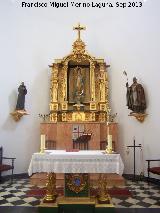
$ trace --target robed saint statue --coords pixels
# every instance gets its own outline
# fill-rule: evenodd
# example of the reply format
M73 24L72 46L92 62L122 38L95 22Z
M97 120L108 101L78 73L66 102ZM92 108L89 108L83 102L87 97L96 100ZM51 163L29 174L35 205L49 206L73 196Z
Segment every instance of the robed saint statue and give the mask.
M128 109L132 110L131 114L132 113L145 113L146 108L146 104L145 93L143 88L141 84L138 83L136 77L134 77L133 80L133 82L131 86L128 85L128 81L126 84L127 90L126 98L127 96L127 103Z
M24 86L24 82L22 82L20 86L18 88L18 95L16 107L16 110L25 110L25 95L27 94L27 90L25 84Z

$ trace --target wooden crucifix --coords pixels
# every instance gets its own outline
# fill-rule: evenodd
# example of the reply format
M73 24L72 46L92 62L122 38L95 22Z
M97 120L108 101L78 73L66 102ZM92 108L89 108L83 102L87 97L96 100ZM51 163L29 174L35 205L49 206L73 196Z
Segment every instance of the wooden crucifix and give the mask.
M78 40L80 40L80 34L81 30L86 30L86 27L80 25L80 23L78 23L78 25L74 27L73 26L73 30L77 30L78 32Z

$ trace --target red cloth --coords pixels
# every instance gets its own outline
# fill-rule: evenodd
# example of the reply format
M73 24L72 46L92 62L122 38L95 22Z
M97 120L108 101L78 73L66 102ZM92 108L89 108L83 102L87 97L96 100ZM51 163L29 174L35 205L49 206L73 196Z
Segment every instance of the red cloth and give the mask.
M6 171L11 169L14 168L10 165L1 164L0 167L0 171Z
M153 167L147 170L149 171L149 172L160 175L160 167Z

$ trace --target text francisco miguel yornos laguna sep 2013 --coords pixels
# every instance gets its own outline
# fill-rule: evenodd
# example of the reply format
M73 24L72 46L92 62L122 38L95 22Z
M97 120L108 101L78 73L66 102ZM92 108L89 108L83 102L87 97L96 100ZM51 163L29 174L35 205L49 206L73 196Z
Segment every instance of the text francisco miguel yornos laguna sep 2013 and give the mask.
M143 5L143 1L129 1L127 2L117 1L113 3L114 2L105 1L107 2L100 2L96 1L88 2L73 2L75 1L68 2L70 1L62 2L55 2L57 1L49 2L38 2L40 1L34 2L30 2L25 1L21 2L21 7L26 8L43 8L47 7L60 8L66 8L70 7L81 8L79 7L84 8L90 7L95 8L111 8L116 7L123 8L130 7L135 8L144 6Z

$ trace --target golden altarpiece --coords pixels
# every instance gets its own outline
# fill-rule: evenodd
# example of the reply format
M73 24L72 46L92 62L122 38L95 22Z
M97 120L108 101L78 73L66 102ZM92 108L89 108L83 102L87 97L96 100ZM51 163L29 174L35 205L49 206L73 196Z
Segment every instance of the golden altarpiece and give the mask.
M62 59L58 59L50 66L52 70L51 79L51 85L50 92L51 96L50 109L51 114L50 119L51 122L80 122L78 121L87 122L106 122L109 110L108 95L108 85L107 72L106 68L108 67L103 59L97 59L88 54L85 48L85 44L80 37L73 43L73 49L71 54L67 56Z
M49 121L41 123L41 134L45 134L47 140L54 140L56 143L56 148L59 149L73 148L73 125L84 125L83 132L91 133L92 136L89 142L89 149L99 149L105 146L107 144L100 145L107 140L108 128L108 124L111 118L110 113L109 100L108 77L107 68L109 67L103 59L96 58L90 55L86 50L86 46L80 36L81 31L86 28L79 25L73 29L78 31L78 38L73 42L71 54L61 59L56 59L54 63L50 65L51 71L50 101L50 110ZM117 124L112 121L109 125L115 148L117 145Z

